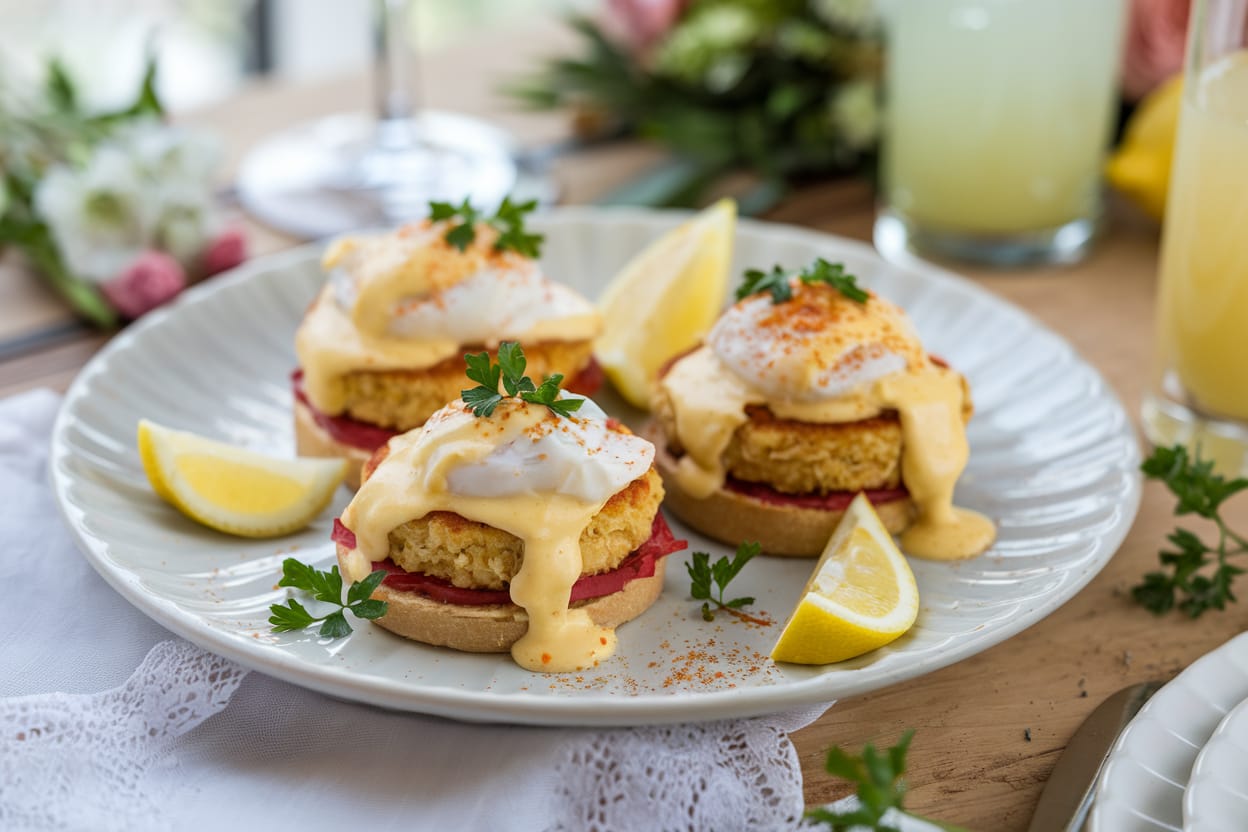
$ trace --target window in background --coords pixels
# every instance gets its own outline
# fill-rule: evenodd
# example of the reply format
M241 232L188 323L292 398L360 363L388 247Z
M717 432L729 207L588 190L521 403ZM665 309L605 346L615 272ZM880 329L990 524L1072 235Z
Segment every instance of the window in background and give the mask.
M40 78L46 59L58 54L80 82L85 100L101 107L118 104L133 94L149 48L161 62L160 90L171 110L192 109L226 97L253 74L260 73L303 80L367 70L373 55L372 13L375 0L47 0L35 4L26 0L0 0L0 77ZM516 25L537 15L552 16L567 9L594 7L595 0L412 0L413 34L422 49L440 48L482 32Z

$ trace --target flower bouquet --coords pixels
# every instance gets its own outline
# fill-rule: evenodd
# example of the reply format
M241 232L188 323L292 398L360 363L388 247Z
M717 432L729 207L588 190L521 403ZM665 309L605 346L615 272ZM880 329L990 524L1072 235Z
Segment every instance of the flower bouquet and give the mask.
M42 94L28 95L0 83L0 244L20 249L34 268L85 318L104 328L135 317L173 298L190 282L234 266L245 258L246 241L240 228L227 223L213 205L212 177L221 153L212 138L164 123L163 109L155 91L155 64L149 63L138 95L130 106L113 112L90 113L81 104L74 84L58 62L52 62Z
M551 60L538 74L510 91L536 108L573 107L581 133L625 132L657 140L675 151L678 160L658 179L635 191L635 201L673 205L695 204L722 174L743 169L756 174L759 183L742 207L761 211L797 179L852 171L872 161L879 129L877 91L882 49L872 0L609 0L602 21L579 17L570 21L585 42L582 56Z

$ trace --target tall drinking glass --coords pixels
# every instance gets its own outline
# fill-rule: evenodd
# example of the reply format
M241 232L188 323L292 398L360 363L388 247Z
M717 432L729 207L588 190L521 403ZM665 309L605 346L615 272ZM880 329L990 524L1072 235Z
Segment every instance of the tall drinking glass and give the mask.
M1144 401L1143 415L1147 437L1156 444L1183 443L1197 448L1228 474L1248 473L1248 0L1196 0L1189 23L1185 83L1163 233L1157 316L1157 354L1153 384Z
M885 132L882 150L883 203L876 227L876 244L886 256L905 250L999 265L1072 261L1084 255L1093 237L1101 211L1101 168L1116 111L1118 70L1124 26L1125 0L881 0L887 38L885 77Z

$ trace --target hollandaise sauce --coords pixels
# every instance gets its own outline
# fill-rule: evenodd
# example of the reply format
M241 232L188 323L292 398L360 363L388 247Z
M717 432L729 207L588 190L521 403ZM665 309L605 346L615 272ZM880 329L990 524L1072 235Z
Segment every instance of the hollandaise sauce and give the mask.
M774 305L766 296L753 296L731 308L707 337L707 344L677 362L659 383L659 395L670 406L682 455L674 473L680 488L696 499L710 496L725 481L724 455L736 430L747 421L747 405L766 405L777 418L813 423L844 423L896 412L903 428L902 477L918 513L914 523L901 538L906 553L928 559L964 559L983 553L995 538L995 527L986 517L952 505L954 487L970 456L962 417L966 394L961 376L929 359L901 309L873 296L865 305L846 299L833 290L794 284L794 301Z
M518 572L510 582L511 600L528 614L528 632L511 648L515 662L532 671L571 671L586 668L612 655L616 645L615 631L595 625L586 611L568 608L572 587L583 571L579 537L611 495L648 470L654 449L641 438L608 430L602 411L585 403L603 419L557 418L544 407L508 399L488 418L476 418L458 402L438 412L419 430L391 439L389 455L363 485L342 516L342 523L356 535L356 547L345 560L348 579L357 581L371 572L373 564L389 557L389 531L434 511L448 511L508 532L524 541L524 555ZM593 462L586 461L585 453L594 451Z
M497 252L490 245L497 234L483 225L474 244L461 251L445 242L441 226L418 222L388 234L342 239L329 246L321 264L331 277L297 331L295 344L308 400L323 413L339 414L345 405L341 376L356 371L423 370L462 353L464 346L491 345L500 341L589 340L599 335L602 320L593 305L572 290L546 278L536 262L511 252Z

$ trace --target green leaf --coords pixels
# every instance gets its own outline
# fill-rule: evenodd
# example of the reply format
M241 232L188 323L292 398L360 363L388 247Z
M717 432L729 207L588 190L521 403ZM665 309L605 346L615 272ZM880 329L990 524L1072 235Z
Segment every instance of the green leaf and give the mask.
M498 361L503 377L504 384L510 395L517 395L515 386L518 380L523 377L527 366L527 360L524 355L523 350L517 342L505 341L499 344L498 353Z
M328 572L312 570L312 584L310 591L315 599L320 601L337 604L341 604L343 583L339 568L335 563Z
M470 353L464 356L467 367L466 374L469 379L477 382L483 386L497 392L500 378L500 367L492 362L488 352Z
M755 601L755 597L739 597L724 603L725 607L736 609L745 606L753 604Z
M504 397L495 390L483 387L461 390L461 398L475 416L480 417L489 417Z
M570 418L573 413L581 408L585 399L577 398L566 398L546 403L546 406L557 414L564 417Z
M727 581L730 581L736 577L748 562L756 556L761 553L761 545L757 542L742 542L738 546L727 572Z
M691 596L696 600L710 599L711 574L709 564L709 554L705 552L693 552L691 561L686 564L686 568L691 580Z
M351 633L352 629L345 616L342 610L331 614L325 618L319 630L319 634L322 638L335 639L345 637Z
M464 223L453 227L446 233L445 240L457 249L462 252L475 241L476 233L475 228L472 224Z
M348 590L347 603L351 605L370 599L373 593L385 578L386 574L385 570L375 570L363 580L354 582Z
M300 589L312 592L315 584L315 577L317 570L312 566L305 564L294 558L286 558L283 562L283 576L279 582L279 586Z
M384 601L373 599L357 602L349 608L356 617L367 620L373 620L382 616L388 611L388 603Z
M837 263L833 264L822 258L818 258L813 265L799 274L799 279L804 283L810 284L817 283L825 283L838 290L842 295L858 303L866 303L870 297L869 293L857 286L856 277L845 272L843 264Z
M771 293L773 302L777 304L791 300L792 292L789 281L790 273L779 265L775 265L770 272L765 272L755 269L747 270L744 274L744 283L737 289L736 298L741 300L748 296L766 291Z
M285 606L277 604L271 605L269 622L274 632L285 632L303 629L316 621L311 615L299 602L291 598Z
M68 113L75 113L78 109L78 101L76 88L63 62L58 58L53 58L48 64L48 74L45 86L46 93L52 107L56 110Z

